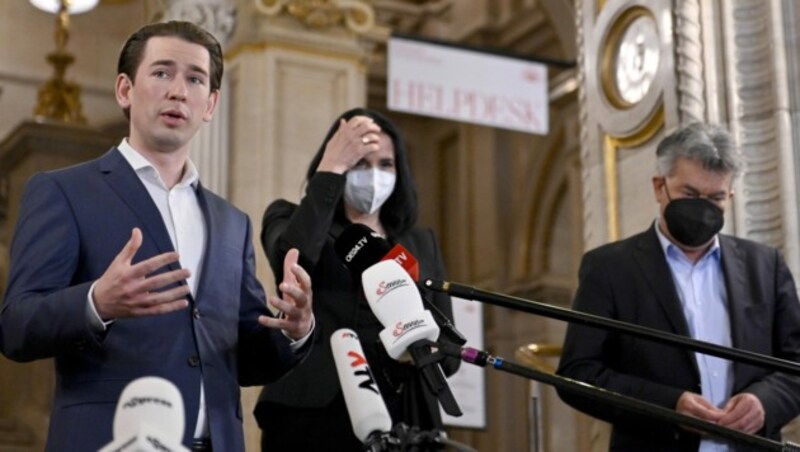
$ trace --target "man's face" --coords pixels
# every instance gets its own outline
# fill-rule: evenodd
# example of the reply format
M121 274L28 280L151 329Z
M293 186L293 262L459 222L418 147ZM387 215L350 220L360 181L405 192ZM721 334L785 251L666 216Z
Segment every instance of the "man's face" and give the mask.
M210 59L208 51L202 46L174 37L152 37L148 41L141 61L136 71L135 82L124 74L119 74L116 83L116 97L121 108L130 108L130 143L134 148L143 152L169 153L184 149L202 124L211 120L219 92L210 92L209 77Z
M664 220L664 211L670 199L693 198L704 198L718 206L724 213L733 195L732 184L732 174L711 171L704 169L700 161L687 158L678 158L673 173L666 177L654 176L652 180L656 200L659 204L662 231L669 233Z

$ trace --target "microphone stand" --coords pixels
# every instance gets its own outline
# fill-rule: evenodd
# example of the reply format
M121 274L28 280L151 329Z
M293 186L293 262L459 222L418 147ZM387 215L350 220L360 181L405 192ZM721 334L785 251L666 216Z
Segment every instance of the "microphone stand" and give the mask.
M458 330L450 319L432 302L426 297L422 290L420 290L422 300L425 307L427 309L431 312L436 322L440 327L443 334L451 340L451 342L461 345L465 345L467 342L467 338ZM418 288L423 288L424 286L418 283Z
M679 413L673 410L656 405L564 377L532 369L491 355L487 352L468 347L463 347L441 342L438 346L446 355L458 358L465 362L482 367L489 367L519 376L545 383L555 387L584 397L596 401L607 403L633 413L647 416L655 419L696 429L730 441L734 441L759 450L785 452L800 452L800 445L789 442L783 443L758 436L751 435Z
M515 297L499 294L452 282L427 279L424 284L427 288L459 297L561 320L623 333L661 343L680 346L693 351L743 363L800 376L800 364L795 362L749 351L726 347L675 334L573 310Z
M445 355L440 351L433 352L430 347L437 344L426 340L421 340L409 346L407 350L416 366L420 371L426 385L433 395L437 398L443 409L446 413L457 417L463 414L453 394L448 385L441 368L438 362L445 358Z

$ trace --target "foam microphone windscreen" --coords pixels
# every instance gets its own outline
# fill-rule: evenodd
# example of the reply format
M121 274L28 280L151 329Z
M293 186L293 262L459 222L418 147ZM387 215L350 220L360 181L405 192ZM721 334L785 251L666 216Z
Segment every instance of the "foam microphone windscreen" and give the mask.
M392 427L391 419L369 366L357 335L352 330L343 328L336 331L332 334L330 340L332 353L347 409L355 435L365 444L371 433L377 432L381 433L390 431Z
M423 309L422 298L415 284L407 272L395 260L386 260L373 265L362 273L362 285L366 299L373 313L384 327L379 336L390 358L397 359L412 345L423 339L434 341L438 339L440 330L429 311Z
M387 241L374 231L365 225L354 223L345 228L334 243L334 250L350 271L355 275L360 276L362 272L373 264L379 261L388 253L391 248Z
M144 377L134 380L125 387L118 401L113 424L114 439L122 439L135 436L138 432L143 423L158 430L164 440L178 443L182 441L185 427L184 420L184 409L182 397L177 387L168 380L158 377Z

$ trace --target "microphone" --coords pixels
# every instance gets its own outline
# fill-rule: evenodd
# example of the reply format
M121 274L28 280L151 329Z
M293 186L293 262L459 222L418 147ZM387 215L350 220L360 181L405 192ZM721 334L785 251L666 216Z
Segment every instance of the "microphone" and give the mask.
M419 367L428 388L439 400L446 413L459 417L462 413L453 395L437 362L444 355L432 353L431 346L438 338L440 330L429 311L423 309L420 293L408 273L395 260L386 260L373 265L362 272L362 286L369 305L375 315L384 327L379 336L389 356L396 360L406 351L410 353L415 363Z
M360 275L363 271L376 262L380 261L391 249L388 242L377 233L370 228L362 224L354 223L344 229L334 243L334 249L336 253L342 260L347 268L355 275Z
M401 244L399 242L386 253L381 260L393 260L399 264L411 277L415 283L419 281L419 264L416 258Z
M416 284L419 280L419 265L417 259L402 244L398 243L388 251L381 260L393 260L399 264L411 277ZM465 345L467 341L466 337L457 330L451 319L440 310L435 304L431 302L424 296L422 296L422 301L426 308L431 311L436 322L443 330L443 333L453 342L460 345Z
M373 265L362 273L362 284L368 302L374 314L385 328L379 335L390 357L396 360L408 349L410 345L422 340L437 341L440 330L429 311L423 309L421 297L409 275L395 261L387 260Z
M330 338L330 343L335 365L353 430L357 438L366 445L380 441L381 436L387 434L392 429L392 421L371 371L356 333L352 329L343 328L334 332Z
M334 244L335 253L344 261L347 268L355 275L359 275L376 262L387 260L394 260L409 274L415 283L419 281L419 263L412 253L399 243L393 247L382 237L370 228L362 224L354 223L347 227L341 234ZM467 340L455 327L449 317L444 314L438 307L423 296L422 301L427 309L431 311L436 321L443 329L446 336L452 341L460 345L466 344Z
M144 377L134 380L125 387L119 399L114 416L113 429L113 441L102 448L99 452L190 452L181 443L184 432L184 409L182 397L177 387L172 383L160 377Z
M344 229L334 244L335 253L342 259L349 270L353 273L359 275L374 263L384 260L392 259L402 266L412 277L415 282L419 279L419 263L410 252L399 243L392 247L389 242L367 226L357 223L353 223Z

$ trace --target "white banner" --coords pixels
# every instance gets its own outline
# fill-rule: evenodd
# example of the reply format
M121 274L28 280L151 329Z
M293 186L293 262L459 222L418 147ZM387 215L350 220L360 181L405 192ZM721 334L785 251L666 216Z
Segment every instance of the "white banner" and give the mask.
M388 43L388 109L393 110L545 135L548 131L548 94L546 65L517 59L422 42L393 36Z

